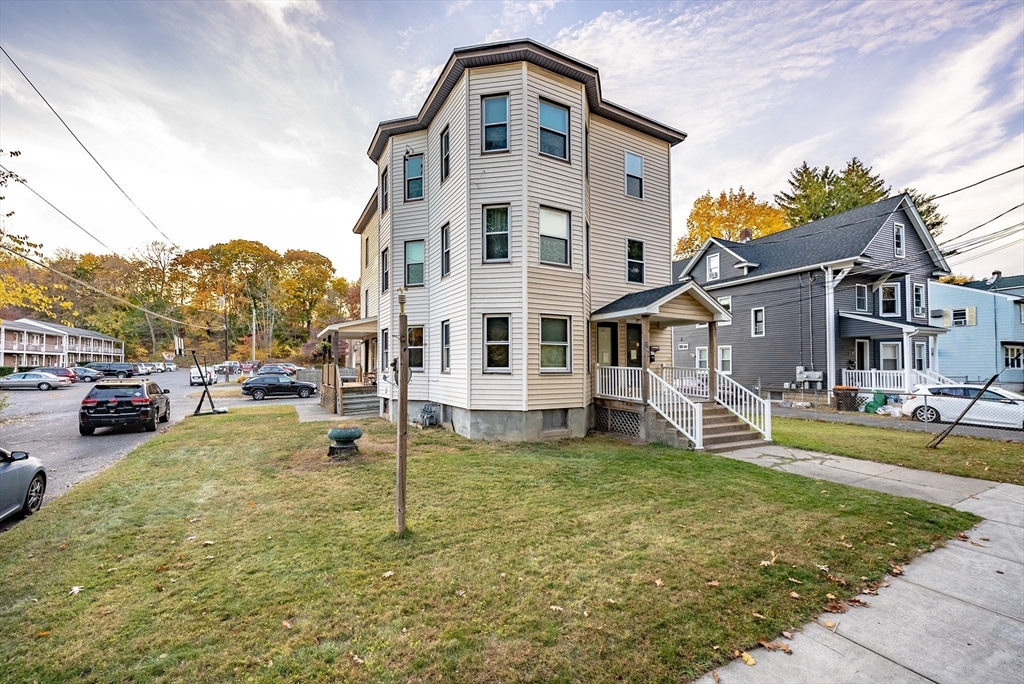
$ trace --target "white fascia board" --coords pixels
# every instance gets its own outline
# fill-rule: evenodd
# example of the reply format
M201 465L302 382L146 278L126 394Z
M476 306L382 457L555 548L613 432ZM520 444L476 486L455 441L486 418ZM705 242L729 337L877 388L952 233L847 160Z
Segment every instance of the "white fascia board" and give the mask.
M932 259L933 263L941 269L943 274L948 274L952 271L944 258L941 251L913 203L909 201L909 197L905 197L900 206L905 207L907 213L919 237L926 246L926 250Z
M743 258L732 250L718 242L714 237L709 237L702 246L700 250L692 257L684 270L680 273L679 280L682 280L692 269L706 251L711 243L715 244L720 248L728 252L738 259L743 262ZM758 264L748 264L755 267Z

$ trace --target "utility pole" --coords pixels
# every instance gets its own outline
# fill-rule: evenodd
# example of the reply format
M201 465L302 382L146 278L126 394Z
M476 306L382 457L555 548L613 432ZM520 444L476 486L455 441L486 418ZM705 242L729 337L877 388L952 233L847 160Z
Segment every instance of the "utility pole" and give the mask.
M399 289L397 296L399 307L399 355L397 373L397 382L399 395L397 424L396 501L396 531L399 536L405 535L406 526L406 475L408 428L408 357L407 316L405 311L406 293Z
M252 329L251 342L252 348L251 357L251 361L255 364L256 348L256 313L255 306L256 305L252 304Z

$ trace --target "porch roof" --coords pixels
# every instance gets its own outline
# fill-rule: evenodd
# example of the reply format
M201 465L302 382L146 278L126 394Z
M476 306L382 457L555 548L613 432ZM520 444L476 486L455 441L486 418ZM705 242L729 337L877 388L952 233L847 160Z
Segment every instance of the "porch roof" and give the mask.
M321 339L330 334L336 333L339 339L362 339L366 337L371 337L377 335L377 317L360 319L333 324L325 328L318 333L317 338Z
M590 320L597 322L649 315L652 322L660 323L663 327L707 322L711 321L722 322L731 321L731 315L719 302L696 283L692 281L685 283L668 285L625 295L593 312Z
M839 311L839 337L844 338L864 338L889 337L906 333L912 335L926 335L933 336L947 332L947 328L924 325L912 325L897 319L880 318L851 312Z

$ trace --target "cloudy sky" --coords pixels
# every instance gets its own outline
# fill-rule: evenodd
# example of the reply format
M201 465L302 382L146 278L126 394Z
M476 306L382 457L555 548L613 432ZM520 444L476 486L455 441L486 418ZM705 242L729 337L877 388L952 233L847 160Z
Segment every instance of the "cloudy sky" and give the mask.
M527 36L598 67L606 98L688 132L690 137L673 151L673 228L678 238L694 200L701 193L743 186L765 200L784 187L790 171L802 162L837 167L857 155L897 189L910 186L939 195L1024 163L1024 3L1014 2L559 2L555 0L418 2L46 2L6 0L0 4L0 43L128 194L174 242L188 249L240 237L260 240L277 249L310 248L330 256L342 276L358 277L358 243L350 230L374 186L375 172L365 153L378 121L415 114L453 47ZM111 184L6 58L0 55L0 148L22 152L1 162L27 179L32 188L120 253L162 237ZM24 188L13 187L2 205L7 230L30 235L50 252L56 249L104 250ZM1024 172L1018 171L940 201L950 220L942 239L950 239L1024 201ZM956 271L982 277L994 269L1024 273L1024 245L1020 232L951 262ZM1024 222L1024 209L1016 209L972 236Z

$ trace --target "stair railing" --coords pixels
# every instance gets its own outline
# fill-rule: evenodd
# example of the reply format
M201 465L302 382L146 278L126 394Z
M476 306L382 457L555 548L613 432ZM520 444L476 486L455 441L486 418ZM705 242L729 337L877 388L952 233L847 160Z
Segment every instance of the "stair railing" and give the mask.
M758 396L720 371L716 369L717 386L716 401L749 425L755 430L761 433L766 440L771 440L771 405L769 401Z
M703 429L702 406L692 401L677 390L651 369L648 370L650 385L649 389L650 397L648 403L667 421L694 444L694 449L703 449Z

